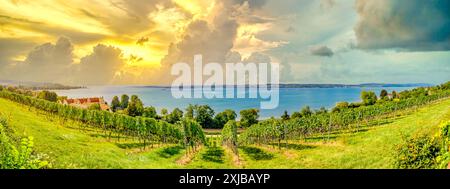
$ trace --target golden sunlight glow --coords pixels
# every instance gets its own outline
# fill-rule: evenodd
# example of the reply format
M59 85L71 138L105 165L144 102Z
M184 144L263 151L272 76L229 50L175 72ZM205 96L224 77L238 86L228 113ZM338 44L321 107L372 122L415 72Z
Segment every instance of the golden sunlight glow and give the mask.
M13 1L1 0L0 3L2 4L1 9L2 14L10 15L14 15L20 19L27 22L33 22L45 24L49 27L56 27L70 29L74 30L78 30L89 33L110 34L112 33L98 22L92 19L77 16L72 7L70 6L65 6L62 1L57 1L57 4L53 1L43 0L45 1L30 1L25 4L14 4Z
M205 19L210 15L216 4L215 1L211 0L188 0L190 1L184 0L173 0L174 4L175 3L185 11L192 15L192 20L203 19Z
M147 1L103 0L69 0L65 1L51 0L28 1L22 0L0 0L0 38L12 39L16 42L28 45L7 59L22 62L27 58L28 54L35 46L46 43L55 44L59 37L67 37L72 43L73 64L79 64L82 58L92 54L94 46L102 44L121 49L123 62L125 63L117 73L118 77L126 77L131 80L125 73L130 73L137 77L146 69L152 69L160 67L161 61L167 54L171 44L176 44L183 40L189 33L187 29L190 24L197 20L205 20L213 28L217 18L223 16L223 11L229 4L215 0L171 0L173 4L168 5L164 3L155 4ZM234 44L233 50L241 53L245 58L255 51L260 51L279 46L281 42L268 42L260 40L256 36L259 32L267 30L272 25L264 24L254 24L238 23L239 27Z
M1 26L3 27L2 28L0 34L0 38L37 38L49 40L52 39L45 34L27 29L20 26L14 26L6 24Z
M149 17L154 21L156 26L155 30L162 31L169 34L175 37L171 39L173 40L179 38L184 31L187 25L189 24L190 20L186 18L186 16L176 8L172 8L168 9L159 9L159 10L155 12L150 14Z
M249 57L253 52L259 52L275 48L287 43L282 41L276 42L264 41L257 38L256 35L261 32L269 29L272 27L271 23L265 23L263 24L246 24L240 25L237 32L237 36L235 40L233 50L238 52L245 58Z
M130 56L140 57L127 63L135 65L158 65L160 61L167 53L167 49L170 43L177 41L190 21L181 11L176 8L165 8L157 5L158 10L148 15L149 19L156 23L154 27L148 27L147 31L143 31L138 35L125 36L116 34L106 25L98 20L102 17L112 15L125 18L129 17L128 13L116 7L112 6L109 2L96 0L88 2L76 0L64 1L54 1L48 0L23 2L19 1L0 0L1 7L0 8L0 22L2 26L0 37L5 38L31 38L35 44L50 42L54 43L59 36L65 36L59 32L77 32L95 35L105 36L105 39L93 40L83 44L74 44L74 49L75 63L79 63L81 58L91 53L94 46L100 43L113 46L122 50L124 56L127 60ZM184 1L178 1L180 5L191 13L197 14L203 12L203 6L207 6L209 1L196 1L192 6ZM136 41L142 37L148 38L148 42L144 44L137 44ZM13 58L16 59L24 59L25 54ZM91 15L87 13L101 13L97 15Z

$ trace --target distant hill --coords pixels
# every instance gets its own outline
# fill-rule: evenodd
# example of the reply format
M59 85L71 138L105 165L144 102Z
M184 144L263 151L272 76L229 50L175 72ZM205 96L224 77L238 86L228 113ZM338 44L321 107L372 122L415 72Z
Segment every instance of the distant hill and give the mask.
M400 84L378 83L365 83L361 84L279 84L279 88L340 88L363 87L423 87L434 86L426 83L410 83ZM72 89L87 88L84 86L72 86L64 85L56 83L44 82L21 81L7 80L0 80L0 85L9 86L18 86L29 89L36 90L57 90ZM153 88L169 88L172 86L161 86L153 85L151 86L136 86L134 87ZM193 87L195 86L190 86Z
M366 83L362 84L359 84L359 86L364 87L426 87L433 86L432 84L422 83L416 83L398 84L394 84L376 83Z
M0 80L0 85L7 86L12 86L29 89L34 90L58 90L75 89L84 88L86 87L80 86L72 86L64 85L56 83L42 82L23 81L7 80Z
M365 83L361 84L279 84L279 88L342 88L363 87L426 87L433 86L432 84L420 83L415 83L397 84L377 83ZM136 87L149 88L169 88L172 86L138 86ZM193 87L195 86L190 86Z
M280 88L340 88L359 87L423 87L432 86L434 85L423 83L417 83L397 84L377 83L365 83L361 84L279 84Z

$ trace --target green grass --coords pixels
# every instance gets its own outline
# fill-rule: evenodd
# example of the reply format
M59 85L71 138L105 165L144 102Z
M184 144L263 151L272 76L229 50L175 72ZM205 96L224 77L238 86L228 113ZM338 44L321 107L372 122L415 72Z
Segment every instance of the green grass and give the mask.
M124 148L120 147L129 141L123 141L122 143L108 142L106 138L88 132L86 133L70 127L69 122L64 126L60 125L57 121L51 121L44 116L40 115L26 107L4 99L0 99L0 112L5 116L9 117L9 123L14 129L16 134L24 136L34 136L35 150L42 155L48 156L54 168L176 168L180 167L174 162L184 154L184 150L166 150L171 147L159 148L138 153L134 151L139 151L140 147Z
M218 142L214 145L202 147L186 164L180 164L178 160L184 158L186 152L182 147L173 145L156 146L152 148L148 145L144 151L143 146L136 141L128 139L123 139L119 142L114 139L109 140L100 132L95 130L87 131L80 131L75 123L70 122L60 123L57 119L46 116L33 109L4 99L0 99L0 113L10 118L9 123L14 129L16 134L22 136L34 136L35 150L40 154L48 157L54 168L237 168L234 160L235 156ZM400 117L389 119L386 123L361 129L360 132L331 133L330 140L325 141L321 140L322 136L316 136L316 139L309 139L305 141L290 141L286 148L283 143L280 151L277 146L252 146L240 147L239 151L241 167L248 168L392 168L394 148L404 138L418 132L426 132L433 133L441 121L450 119L450 98L409 113Z
M205 147L201 149L189 164L187 164L187 168L233 168L232 161L230 156L231 155L226 153L222 146L216 146L212 147Z
M298 142L294 143L294 147L290 146L286 149L279 150L270 146L254 146L263 152L257 152L258 156L263 153L271 154L272 158L258 161L250 157L255 155L240 148L241 153L247 156L245 164L247 168L371 168L393 168L395 146L401 143L402 139L419 132L433 133L437 130L437 126L444 120L450 120L450 99L414 111L408 115L391 119L390 123L374 126L357 133L338 135L335 139L325 142Z

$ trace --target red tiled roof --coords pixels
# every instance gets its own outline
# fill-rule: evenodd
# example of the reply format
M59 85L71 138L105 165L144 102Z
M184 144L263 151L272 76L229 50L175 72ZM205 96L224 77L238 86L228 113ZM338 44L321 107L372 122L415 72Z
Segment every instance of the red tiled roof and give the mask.
M93 97L91 98L80 98L66 99L66 101L65 102L70 105L80 106L84 106L81 108L86 108L88 107L83 107L92 104L100 104L102 110L109 110L109 107L106 102L104 102L102 97Z
M100 99L98 98L90 98L90 102L93 103L99 103L100 101Z
M101 101L101 99L97 97L93 97L95 98L84 98L72 99L68 99L65 101L69 104L77 103L80 104L85 104L89 102L92 103L100 103Z

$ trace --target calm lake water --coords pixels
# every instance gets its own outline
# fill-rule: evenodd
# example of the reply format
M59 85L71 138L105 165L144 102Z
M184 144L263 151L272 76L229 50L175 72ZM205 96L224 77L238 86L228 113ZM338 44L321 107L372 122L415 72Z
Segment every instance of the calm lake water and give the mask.
M134 95L138 95L146 106L153 106L157 108L159 112L162 108L166 108L170 111L175 108L179 108L183 110L190 104L207 104L213 108L216 113L220 112L226 109L234 109L238 115L240 110L252 108L260 108L260 101L267 101L267 99L238 98L230 99L208 99L204 98L198 99L176 99L172 97L170 88L131 86L95 86L82 89L64 90L54 91L61 96L67 96L70 98L93 97L104 97L109 104L114 96L119 96L123 94ZM332 108L336 103L341 101L356 102L360 100L360 92L366 90L375 91L377 96L383 88L390 92L394 90L398 92L413 88L411 87L386 87L382 88L374 87L350 87L346 88L279 88L279 105L277 109L261 110L261 118L267 118L272 116L279 117L286 109L290 114L294 111L298 111L303 107L307 105L316 110L321 107Z

